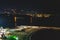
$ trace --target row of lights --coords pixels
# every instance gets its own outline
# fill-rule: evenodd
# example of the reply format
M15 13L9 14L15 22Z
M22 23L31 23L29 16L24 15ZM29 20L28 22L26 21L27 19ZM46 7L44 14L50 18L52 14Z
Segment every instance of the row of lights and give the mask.
M28 15L32 16L35 17L33 16L40 17L45 17L46 18L51 16L51 14L25 14Z

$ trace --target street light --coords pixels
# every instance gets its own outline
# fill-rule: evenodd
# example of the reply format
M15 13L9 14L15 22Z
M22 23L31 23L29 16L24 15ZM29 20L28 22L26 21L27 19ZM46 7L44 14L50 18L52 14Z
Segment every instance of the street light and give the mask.
M14 18L15 25L16 27L16 15Z
M44 16L45 18L50 17L50 14L44 14Z

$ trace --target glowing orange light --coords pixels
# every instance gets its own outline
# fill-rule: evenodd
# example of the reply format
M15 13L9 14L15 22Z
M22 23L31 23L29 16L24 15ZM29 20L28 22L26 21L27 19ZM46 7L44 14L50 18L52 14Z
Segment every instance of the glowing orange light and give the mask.
M50 17L50 14L44 14L45 19L46 17Z
M16 22L16 17L14 17L14 21Z

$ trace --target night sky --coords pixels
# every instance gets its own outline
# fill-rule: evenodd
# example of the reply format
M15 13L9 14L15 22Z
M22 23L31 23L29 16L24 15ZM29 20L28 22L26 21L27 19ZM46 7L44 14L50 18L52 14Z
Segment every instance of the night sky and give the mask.
M55 1L49 0L33 0L35 1L31 0L0 0L0 9L9 8L10 8L23 9L37 10L36 9L42 10L46 11L44 10L54 11L56 13L60 13L60 10L59 12L60 6L59 7L60 3L58 0L57 1L53 0Z
M55 1L55 0L54 1L48 0L47 1L43 0L42 1L38 0L35 1L35 0L34 1L28 0L29 1L25 0L0 0L0 8L17 8L24 9L22 8L34 9L59 9L60 5L59 7L59 1Z

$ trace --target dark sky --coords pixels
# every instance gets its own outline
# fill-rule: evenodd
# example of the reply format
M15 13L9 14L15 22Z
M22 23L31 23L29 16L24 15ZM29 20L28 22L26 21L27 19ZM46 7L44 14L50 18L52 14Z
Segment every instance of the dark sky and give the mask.
M44 9L42 8L49 9L47 8L54 9L58 9L59 7L59 1L55 1L55 0L54 1L48 0L49 1L45 1L41 0L43 1L37 1L39 0L34 1L28 0L29 1L25 0L0 0L0 7L7 8L8 7L21 8L33 8L31 9L35 8Z
M55 11L56 13L59 12L60 12L59 10L60 8L60 2L57 0L56 1L54 0L55 1L49 0L33 0L35 1L31 0L0 0L0 8L11 8L24 9L35 9L33 10L37 9L41 9L40 10L44 9L51 10Z

